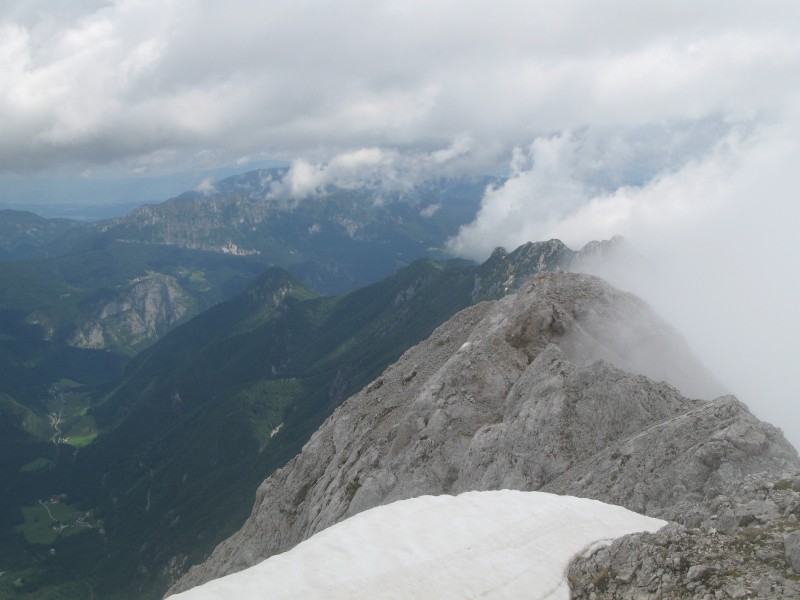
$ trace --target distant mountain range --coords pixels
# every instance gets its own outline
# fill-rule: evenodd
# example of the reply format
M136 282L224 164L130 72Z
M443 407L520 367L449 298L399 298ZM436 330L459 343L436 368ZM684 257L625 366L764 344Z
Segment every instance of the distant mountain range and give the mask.
M149 345L175 325L239 291L261 271L272 266L286 267L294 276L320 293L342 293L369 284L421 257L444 258L443 243L474 216L489 179L435 182L411 189L401 197L389 195L374 187L347 189L331 187L298 201L274 196L273 186L281 183L285 169L253 171L217 182L207 193L190 192L160 204L144 205L123 218L89 224L63 219L46 219L20 211L0 211L0 278L0 310L23 311L23 321L42 326L44 338L56 338L73 347L109 349L129 355Z
M375 186L352 188L327 187L303 198L290 198L279 192L286 169L255 171L221 180L204 192L189 192L159 205L145 205L128 215L99 226L99 230L115 239L138 243L161 244L245 256L254 256L268 266L283 266L302 282L323 293L340 293L366 285L421 257L444 258L444 242L475 217L486 186L494 180L487 178L468 180L443 180L411 188L402 194L388 193Z
M328 188L298 202L272 197L272 186L281 182L284 169L246 173L218 182L206 193L190 192L161 204L143 206L126 217L95 223L43 218L25 211L0 211L0 418L5 435L0 438L0 472L8 482L23 464L53 455L52 436L75 448L90 443L99 427L88 408L106 384L113 386L128 360L176 327L218 303L233 298L271 266L284 265L317 293L343 292L371 283L424 256L442 256L443 242L474 215L488 179L469 181L442 181L410 189L400 198L385 195L376 186L356 189ZM57 428L51 424L53 414L58 418Z
M0 211L0 260L8 260L45 257L62 249L61 245L70 234L79 235L90 230L90 225L74 220L57 218L53 219L44 218L31 212L5 209Z

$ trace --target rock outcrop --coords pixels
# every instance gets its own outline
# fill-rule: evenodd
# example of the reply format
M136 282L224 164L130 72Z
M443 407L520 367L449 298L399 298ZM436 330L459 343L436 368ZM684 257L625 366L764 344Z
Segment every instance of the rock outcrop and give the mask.
M800 459L778 429L760 422L733 396L714 397L721 387L696 361L680 337L635 297L619 291L593 276L559 272L539 275L513 296L469 307L438 328L430 338L410 350L384 374L338 408L287 467L277 471L260 486L251 516L239 532L218 546L207 562L192 569L171 591L178 591L250 566L301 541L343 519L377 505L421 495L497 489L539 490L594 498L658 517L671 519L706 498L715 498L755 472L777 477L781 472L800 468Z
M673 513L674 522L655 533L627 536L589 556L577 559L570 567L568 575L571 586L571 597L576 600L603 600L719 599L758 598L785 600L800 598L800 564L796 564L800 547L800 472L774 479L756 473L738 481L730 481L724 494L706 498L684 513Z
M110 298L98 301L91 317L87 319L69 335L68 344L75 347L99 349L115 349L132 352L151 344L168 330L197 312L196 302L174 277L158 273L151 273L129 283L127 288Z

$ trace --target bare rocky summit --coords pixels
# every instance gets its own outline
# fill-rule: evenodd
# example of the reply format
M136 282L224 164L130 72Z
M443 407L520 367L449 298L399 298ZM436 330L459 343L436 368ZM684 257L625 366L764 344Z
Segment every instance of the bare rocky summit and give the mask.
M457 314L356 395L341 405L286 467L275 472L259 487L253 512L241 530L217 547L207 562L190 570L169 592L177 592L255 564L352 515L375 506L421 495L497 489L539 490L593 498L680 523L686 531L710 522L717 505L736 514L739 505L725 496L750 477L773 478L800 469L798 455L779 430L754 418L744 405L728 394L694 358L682 339L640 300L588 275L558 272L539 274L515 294L498 301L480 303ZM594 562L584 572L596 575Z

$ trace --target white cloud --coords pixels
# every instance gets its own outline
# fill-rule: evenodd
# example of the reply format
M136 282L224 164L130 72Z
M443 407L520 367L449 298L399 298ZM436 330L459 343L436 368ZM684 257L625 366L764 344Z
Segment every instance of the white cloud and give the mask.
M467 138L472 148L510 149L539 137L591 125L628 126L722 115L741 120L772 111L775 97L797 87L799 6L789 1L691 3L683 0L646 6L627 0L604 2L559 2L499 0L490 6L480 2L407 2L348 0L325 4L306 1L253 3L233 0L222 5L202 0L125 0L72 2L65 8L51 3L11 0L0 7L0 53L4 65L0 95L0 172L27 172L76 163L136 162L169 150L186 165L208 156L232 163L243 154L322 161L363 148L410 149L434 152Z
M294 159L283 181L272 184L272 194L276 197L291 198L297 200L313 195L325 193L325 188L334 184L340 188L351 189L366 186L388 193L402 196L422 184L433 179L480 171L481 167L488 166L486 149L473 152L468 139L459 138L449 147L431 152L376 148L363 148L338 154L323 162L312 162L302 158Z
M463 228L458 237L451 241L451 249L457 254L466 255L481 259L486 257L497 244L502 243L513 249L527 241L543 239L540 233L557 220L575 210L583 203L587 194L586 183L571 176L576 167L574 163L579 157L576 147L576 139L568 134L551 137L537 139L531 146L527 154L519 148L515 148L510 165L511 176L501 187L487 189L481 210L475 222Z
M483 259L495 244L512 248L525 241L559 238L576 248L590 240L622 234L650 261L646 273L611 268L600 274L645 298L684 334L701 358L735 394L747 402L757 415L783 427L794 444L800 447L800 424L795 379L797 368L796 340L800 339L800 322L795 313L800 300L796 230L800 215L797 191L800 187L800 119L797 111L787 108L779 120L733 129L683 163L663 170L640 184L610 184L598 180L597 174L626 169L624 144L596 144L593 152L589 133L538 140L527 153L519 152L512 160L512 177L500 188L487 191L479 217L450 242L455 251ZM611 154L595 151L616 148Z
M204 178L197 186L195 190L203 194L213 194L216 190L213 179L209 177L210 178Z
M429 218L435 215L443 206L439 203L435 203L429 205L425 207L420 211L420 215L426 218Z
M626 233L621 229L625 210L643 210L643 204L630 202L629 191L644 183L655 184L676 170L687 169L723 140L731 138L731 125L715 119L707 119L701 122L685 121L633 127L590 127L535 139L527 149L514 148L509 164L509 178L499 187L487 190L480 212L474 222L462 228L461 233L449 243L454 253L482 260L498 245L513 248L528 241L546 239L558 233L568 242L581 244L596 236L609 237L616 233ZM751 125L744 123L740 128L746 131Z
M796 345L800 335L800 321L796 313L800 300L800 284L796 278L799 254L795 242L800 213L796 190L800 188L800 154L798 121L765 127L742 139L733 138L714 150L706 159L660 178L641 188L624 189L592 203L553 229L553 234L576 237L613 229L624 233L650 260L656 269L648 273L616 273L617 282L644 297L681 330L706 364L759 416L782 427L794 445L800 447L800 412L797 407L796 374L798 368Z

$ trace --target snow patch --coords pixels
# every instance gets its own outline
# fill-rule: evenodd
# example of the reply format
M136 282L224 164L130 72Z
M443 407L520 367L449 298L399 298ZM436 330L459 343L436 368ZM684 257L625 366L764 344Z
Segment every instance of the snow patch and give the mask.
M570 599L565 573L572 557L602 541L608 541L633 532L658 530L666 522L594 500L542 493L503 490L491 492L469 492L456 496L425 496L373 508L322 531L284 554L276 555L251 568L170 597L176 600L260 599L269 596L272 600L285 599L324 600L410 598L439 600L473 598L491 599Z

